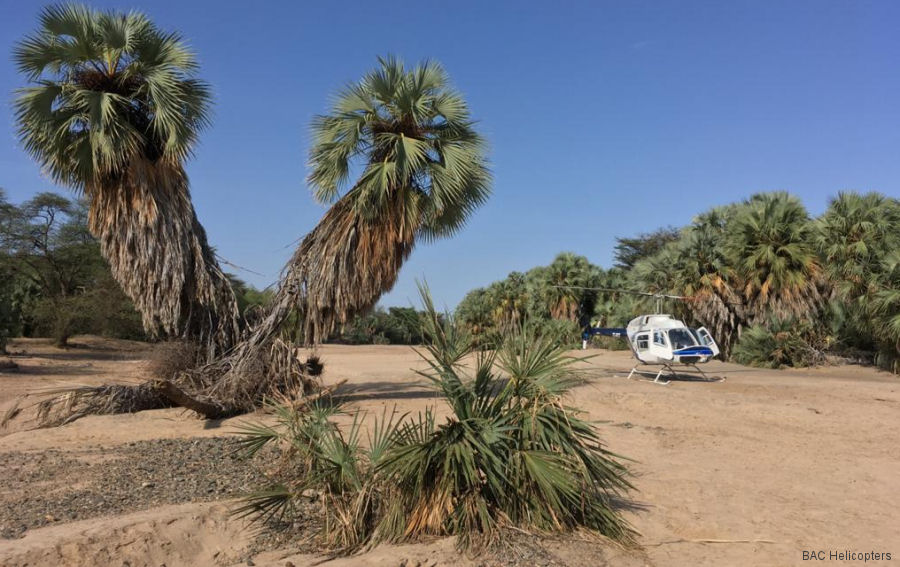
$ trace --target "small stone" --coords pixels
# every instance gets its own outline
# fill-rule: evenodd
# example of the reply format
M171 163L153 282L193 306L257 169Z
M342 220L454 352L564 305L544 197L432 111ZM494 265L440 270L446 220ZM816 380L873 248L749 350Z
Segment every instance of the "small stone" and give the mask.
M151 482L143 482L141 486L143 488L150 488L154 487L154 484Z

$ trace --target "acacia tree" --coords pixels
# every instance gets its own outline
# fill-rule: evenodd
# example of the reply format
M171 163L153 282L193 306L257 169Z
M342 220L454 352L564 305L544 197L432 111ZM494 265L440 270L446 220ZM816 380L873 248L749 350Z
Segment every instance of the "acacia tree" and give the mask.
M54 180L89 198L89 230L97 237L114 276L141 313L146 330L152 335L192 339L202 345L208 361L230 349L239 337L239 317L235 299L193 209L184 162L192 153L200 130L208 123L210 96L207 85L195 77L198 66L194 56L178 34L163 32L142 14L97 10L77 5L47 7L40 15L40 30L15 45L14 61L31 84L17 92L15 112L22 144Z

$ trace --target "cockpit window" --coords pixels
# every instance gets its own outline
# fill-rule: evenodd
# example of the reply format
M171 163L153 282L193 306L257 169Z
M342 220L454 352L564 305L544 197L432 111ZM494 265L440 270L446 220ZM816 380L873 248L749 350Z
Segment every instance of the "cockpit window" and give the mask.
M698 345L693 336L687 329L669 329L668 334L670 343L673 349L676 350Z

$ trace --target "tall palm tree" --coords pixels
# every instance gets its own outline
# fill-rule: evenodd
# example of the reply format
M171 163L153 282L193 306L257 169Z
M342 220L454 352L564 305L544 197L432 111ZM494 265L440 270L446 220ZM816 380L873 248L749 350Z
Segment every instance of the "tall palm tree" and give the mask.
M799 200L785 192L756 194L742 204L728 224L724 246L724 251L729 268L729 278L747 306L750 323L756 323L770 316L807 318L821 306L822 302L819 286L822 282L822 271L813 243L812 224L805 208Z
M505 279L491 284L488 288L488 293L491 300L492 310L492 316L495 328L504 331L513 326L520 324L526 316L529 297L526 281L526 276L520 272L511 272Z
M599 269L591 264L586 257L569 252L562 252L539 274L542 280L541 290L546 307L552 319L563 319L576 322L593 314L593 308L597 295L595 290L588 289L598 285L600 276Z
M178 34L160 31L144 14L101 11L78 5L46 7L40 15L40 30L15 45L14 60L31 85L18 91L14 106L22 145L54 180L86 195L90 202L89 228L96 237L117 281L142 314L145 328L153 335L193 339L205 346L208 360L233 346L240 332L235 297L215 258L193 208L183 164L192 153L200 130L207 124L210 99L208 86L196 78L197 62Z
M869 309L874 323L876 340L878 341L880 349L877 360L880 365L896 373L900 373L900 252L896 249L889 253L882 263L883 267L879 280L879 288L875 293Z
M329 114L316 117L313 123L313 145L310 152L311 171L307 179L318 202L334 203L320 223L304 240L287 267L277 299L300 312L307 342L316 342L353 315L370 309L381 295L392 288L401 267L418 240L431 241L460 231L471 213L489 197L490 176L485 155L486 145L476 129L463 96L450 86L448 75L439 64L427 61L409 70L396 58L379 58L379 67L339 94ZM353 171L359 171L358 177L350 184Z
M860 194L853 192L842 192L830 202L828 209L815 223L815 240L830 280L835 282L836 290L845 299L854 299L867 294L873 278L873 273L881 269L883 259L892 251L900 247L900 202L877 193Z
M900 312L898 300L897 252L900 248L900 201L877 193L842 192L831 201L827 210L816 222L816 243L833 289L832 309L837 326L836 330L842 343L858 348L880 350L879 358L888 357L887 366L900 357L900 318L895 315Z
M209 413L223 413L252 408L266 394L281 386L281 376L304 371L283 366L295 361L272 341L289 316L294 313L305 341L313 345L327 337L334 327L371 308L394 284L402 265L419 239L431 240L455 234L489 195L490 176L485 155L485 143L477 132L462 95L450 86L448 76L439 64L427 61L409 70L396 58L379 59L379 67L339 94L330 113L315 118L308 181L318 201L333 204L315 228L304 238L285 269L269 313L231 355L203 370L206 375L224 377L201 380L214 386L203 394L220 406ZM360 171L352 185L349 180L353 171Z
M716 338L724 355L728 356L746 321L744 303L740 295L740 288L729 275L732 271L724 254L722 243L726 240L729 223L740 206L726 206L713 209L696 217L690 227L685 232L679 245L680 250L678 276L681 285L677 292L690 298L685 304L692 318L708 328Z

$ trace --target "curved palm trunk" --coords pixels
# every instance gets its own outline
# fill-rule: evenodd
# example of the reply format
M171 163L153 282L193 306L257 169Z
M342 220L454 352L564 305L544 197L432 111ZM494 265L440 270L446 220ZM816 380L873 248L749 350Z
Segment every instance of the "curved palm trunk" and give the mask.
M336 326L373 307L381 296L393 287L403 263L415 245L415 228L406 221L402 204L398 202L375 221L367 221L354 211L351 200L345 196L328 211L318 225L303 240L286 267L279 288L266 316L224 356L212 362L170 378L133 386L83 388L42 402L42 425L55 425L92 413L119 413L152 407L183 406L209 418L216 418L256 409L264 400L310 392L322 387L315 379L322 369L316 360L302 360L297 346L280 339L279 332L290 316L296 312L306 344L320 343ZM169 316L181 307L174 304L162 314ZM128 279L128 284L142 291L141 283ZM126 239L113 244L121 246L133 241Z
M236 344L240 336L239 311L230 284L218 265L191 203L186 175L180 167L148 162L135 162L121 178L110 181L101 188L87 188L90 196L89 230L100 240L102 254L109 263L114 277L142 315L145 329L154 336L189 340L198 343L204 350L204 361L209 362L225 354Z
M308 379L312 373L293 346L280 340L278 334L288 317L296 313L305 344L312 345L320 343L339 325L345 324L351 317L370 310L382 295L393 287L403 263L407 259L415 244L415 229L404 220L402 204L398 202L374 222L367 221L353 210L351 199L346 196L331 207L317 226L304 239L288 263L268 314L227 357L196 371L194 379L211 385L202 394L204 401L219 406L219 415L254 409L265 397L291 391L301 384L307 393L318 386Z

